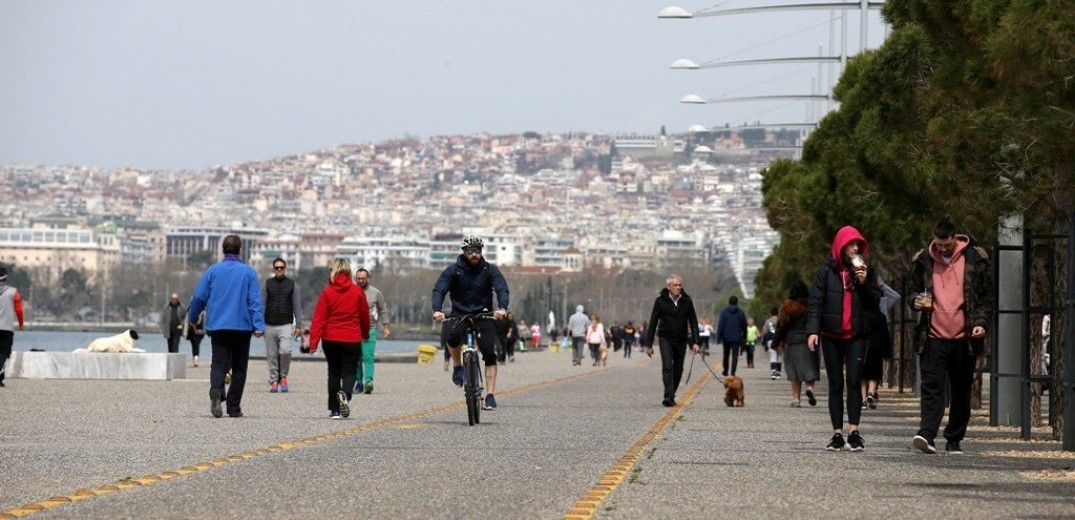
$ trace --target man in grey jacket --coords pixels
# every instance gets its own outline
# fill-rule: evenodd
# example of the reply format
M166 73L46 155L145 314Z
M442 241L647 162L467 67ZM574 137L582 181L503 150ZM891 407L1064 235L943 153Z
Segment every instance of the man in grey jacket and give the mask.
M370 311L370 330L369 337L361 344L361 359L356 370L356 383L353 393L371 394L373 390L374 366L374 357L376 346L378 328L376 324L381 323L380 329L383 333L383 337L387 339L391 333L387 319L387 310L385 300L382 293L376 287L369 285L370 274L368 270L361 268L356 270L355 279L357 285L362 288L365 293Z
M583 305L578 305L574 314L570 316L568 323L569 331L570 329L573 354L572 362L573 366L581 366L583 351L582 347L586 344L586 337L587 329L591 322L588 316L583 313L584 309Z

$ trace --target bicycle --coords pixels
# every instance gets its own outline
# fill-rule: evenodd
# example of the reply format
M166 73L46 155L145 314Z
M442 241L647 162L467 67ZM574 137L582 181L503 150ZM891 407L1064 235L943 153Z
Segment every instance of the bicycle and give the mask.
M477 327L474 320L487 319L495 319L493 313L485 312L474 314L455 314L444 319L457 321L453 329L462 325L466 327L466 340L461 354L464 371L464 393L467 410L469 425L480 424L481 398L483 392L480 359L480 352L477 347L476 338Z

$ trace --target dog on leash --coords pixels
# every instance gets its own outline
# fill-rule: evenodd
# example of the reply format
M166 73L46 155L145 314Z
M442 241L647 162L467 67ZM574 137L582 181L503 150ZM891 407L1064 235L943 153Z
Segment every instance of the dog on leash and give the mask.
M723 383L726 390L726 394L724 400L727 406L732 407L745 407L745 398L743 382L741 378L736 376L725 376Z

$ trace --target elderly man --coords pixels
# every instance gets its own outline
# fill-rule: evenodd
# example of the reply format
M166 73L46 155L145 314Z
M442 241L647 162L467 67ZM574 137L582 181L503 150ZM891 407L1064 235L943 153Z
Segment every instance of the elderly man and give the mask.
M672 273L667 279L667 284L654 302L649 321L650 326L647 331L647 355L652 357L654 335L658 337L662 363L662 375L664 387L664 397L662 404L667 407L675 406L675 393L681 381L687 344L689 340L693 340L692 351L697 354L700 350L698 321L693 302L683 289L681 277Z

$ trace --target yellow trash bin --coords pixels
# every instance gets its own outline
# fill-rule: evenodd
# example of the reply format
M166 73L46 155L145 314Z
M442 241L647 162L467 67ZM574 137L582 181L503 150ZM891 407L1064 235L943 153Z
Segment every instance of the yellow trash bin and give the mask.
M420 364L433 364L435 356L438 350L436 346L425 344L420 344L418 347L418 358L417 362Z
M554 353L558 352L559 348L559 346L558 345L554 343L550 343L548 348L549 352Z

